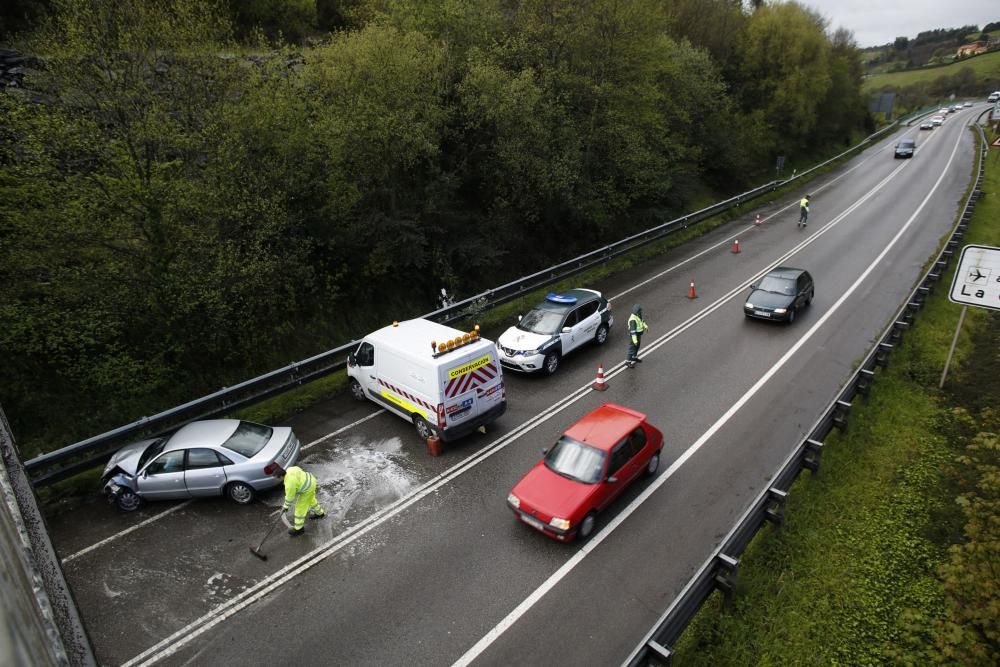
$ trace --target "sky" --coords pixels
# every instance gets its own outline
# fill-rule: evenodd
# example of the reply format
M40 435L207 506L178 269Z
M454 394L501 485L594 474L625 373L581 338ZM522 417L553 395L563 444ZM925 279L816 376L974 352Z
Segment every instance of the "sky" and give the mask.
M861 48L891 43L899 36L914 37L920 32L940 28L954 28L975 24L981 28L988 23L1000 21L1000 2L996 0L799 0L800 4L810 7L828 19L831 30L842 27L853 31L857 43Z

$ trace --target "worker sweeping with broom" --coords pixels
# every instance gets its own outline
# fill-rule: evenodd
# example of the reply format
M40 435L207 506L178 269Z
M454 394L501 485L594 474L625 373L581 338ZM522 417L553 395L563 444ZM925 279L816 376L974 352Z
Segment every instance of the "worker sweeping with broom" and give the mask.
M294 506L293 526L288 529L289 536L296 537L303 533L305 521L307 515L314 519L319 519L325 517L325 509L316 501L316 491L317 481L315 476L298 466L292 466L286 470L280 467L274 472L275 476L284 480L285 499L282 508L282 512L287 512L290 507Z
M315 519L320 519L326 516L325 509L316 501L316 490L317 482L316 477L297 466L290 467L287 471L276 464L271 464L264 471L284 481L285 498L282 508L273 513L277 518L265 534L258 546L250 548L251 553L258 558L265 561L269 558L261 550L262 546L281 519L282 515L294 505L294 516L293 523L288 532L293 537L301 535L304 531L305 519L307 515Z

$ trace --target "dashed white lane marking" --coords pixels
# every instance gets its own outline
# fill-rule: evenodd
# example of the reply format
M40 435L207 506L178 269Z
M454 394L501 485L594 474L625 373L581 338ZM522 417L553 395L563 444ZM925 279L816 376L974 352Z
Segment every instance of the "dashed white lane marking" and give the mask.
M253 585L240 594L221 604L125 663L123 667L151 665L178 652L195 639L329 557L335 554L453 480L504 449L522 435L532 430L592 392L590 382L532 417L489 445L416 488L412 493L399 499L310 552ZM522 614L542 596L544 592L526 606L527 600L522 604L466 654L471 661L497 638ZM626 515L610 524L584 547L587 551L578 553L551 578L551 584L542 587L547 591L572 569L579 560L609 534L609 528L623 522ZM676 335L702 318L697 315L668 335ZM909 163L904 163L898 167L885 179L873 188L873 193ZM741 290L743 286L713 303L709 308L716 308ZM846 211L817 233L814 238L847 216ZM672 475L678 466L676 462L663 475ZM630 514L635 510L631 505L626 510ZM663 344L665 336L656 343Z
M187 505L193 501L186 501L181 504L111 536L68 556L61 561L64 565L77 558L93 551L169 515ZM611 298L615 300L671 272L708 253L726 245L740 234L738 233L670 267L650 278L628 288ZM385 409L380 409L331 433L323 436L303 446L304 451L361 424L385 412ZM862 160L859 164L816 189L817 192L827 188L863 165L887 147L883 147L874 153L872 157ZM778 215L796 204L796 200L767 217L761 220L767 222ZM648 345L646 350L639 356L645 356L652 348Z
M936 182L915 211L892 239L851 286L811 328L739 399L676 460L602 530L578 550L575 554L461 657L454 663L452 667L464 667L470 664L502 635L606 539L656 491L664 484L700 449L777 373L847 300L869 276L907 231L938 188L954 158L961 140L961 135L954 147L946 165ZM876 186L879 190L888 179ZM900 171L901 167L894 170L893 175Z

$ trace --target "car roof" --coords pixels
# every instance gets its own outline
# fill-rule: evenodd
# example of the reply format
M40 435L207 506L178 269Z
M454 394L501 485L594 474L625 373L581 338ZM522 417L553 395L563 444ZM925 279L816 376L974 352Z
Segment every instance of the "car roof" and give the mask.
M564 297L570 297L576 300L571 303L560 303L549 300L547 297L534 307L537 309L546 310L559 312L563 312L571 310L579 306L601 298L602 296L600 292L593 290L581 288L577 288L560 292L557 295Z
M218 419L192 422L182 427L170 437L164 447L164 451L169 451L197 446L220 445L224 442L235 432L241 421L237 419Z
M607 403L590 412L567 429L564 435L602 450L608 451L626 435L635 429L645 419L645 415L629 408L611 403Z
M792 267L781 266L775 268L768 272L767 276L771 276L788 279L796 279L801 274L806 273L805 269L801 269Z

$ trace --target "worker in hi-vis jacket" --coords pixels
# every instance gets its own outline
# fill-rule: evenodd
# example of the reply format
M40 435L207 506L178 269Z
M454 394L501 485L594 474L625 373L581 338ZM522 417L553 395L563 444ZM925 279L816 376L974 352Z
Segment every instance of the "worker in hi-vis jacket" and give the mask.
M306 516L315 519L323 518L326 514L324 508L316 501L316 493L317 481L315 476L298 466L293 466L285 470L279 467L274 475L283 479L285 495L282 511L285 512L294 505L294 514L293 523L288 532L293 537L301 535L304 531L304 527Z
M632 313L629 318L627 323L629 339L626 363L630 369L643 361L637 357L643 333L649 328L642 318L642 310L641 305L637 304L632 307Z

